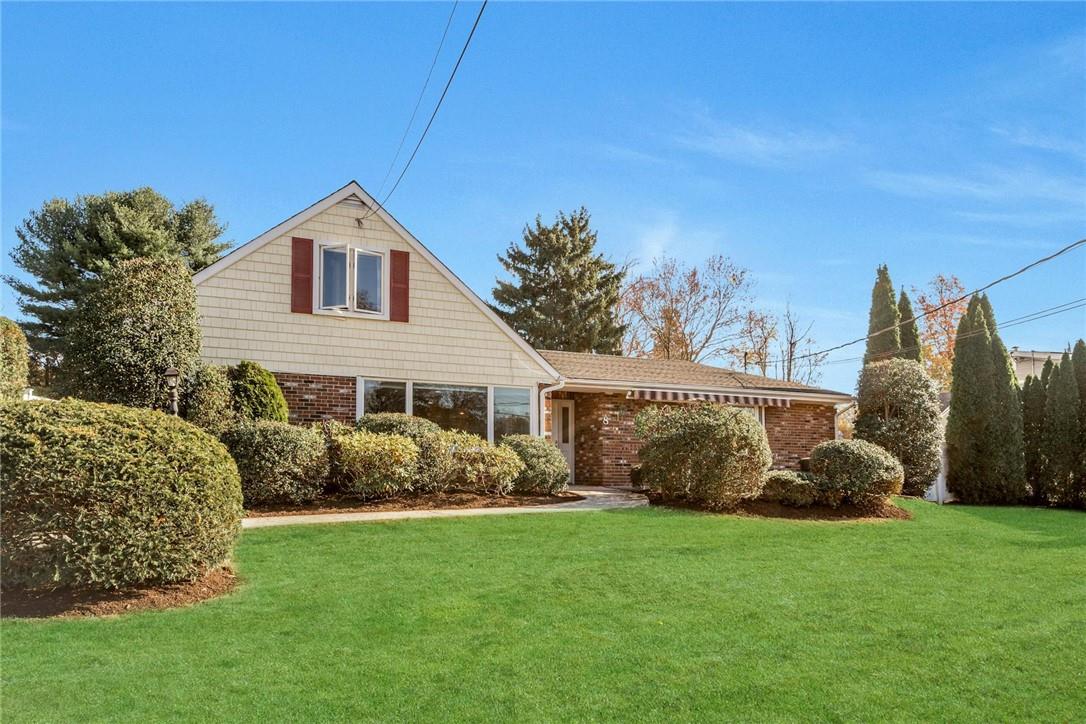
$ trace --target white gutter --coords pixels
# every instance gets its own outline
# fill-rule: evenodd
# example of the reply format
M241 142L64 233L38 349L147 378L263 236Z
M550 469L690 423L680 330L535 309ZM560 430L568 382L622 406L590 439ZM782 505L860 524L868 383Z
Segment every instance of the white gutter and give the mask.
M538 413L538 428L537 432L540 437L545 436L545 398L548 393L560 390L565 387L566 381L564 378L560 378L556 384L544 387L539 390Z

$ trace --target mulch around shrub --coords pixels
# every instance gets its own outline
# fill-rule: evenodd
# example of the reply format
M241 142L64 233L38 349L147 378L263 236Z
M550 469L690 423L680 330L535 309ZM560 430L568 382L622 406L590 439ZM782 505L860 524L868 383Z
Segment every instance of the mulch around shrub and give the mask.
M194 581L150 587L105 591L78 589L60 589L48 591L3 590L0 594L0 614L5 618L32 618L112 616L142 610L153 610L183 607L230 593L236 586L238 579L232 570L224 567L215 570Z
M312 503L292 506L269 506L245 510L246 517L260 517L315 514L324 513L383 512L396 511L536 506L573 502L584 499L580 495L567 491L551 495L528 495L512 494L504 496L485 495L467 492L447 492L412 495L379 500L364 500L356 496L338 495L328 495Z
M895 505L891 502L876 510L846 505L837 508L821 505L802 507L785 506L775 502L756 500L743 501L736 509L728 511L708 511L698 505L682 500L668 499L649 493L648 497L651 505L655 505L686 509L709 513L755 517L819 521L868 521L891 520L909 520L913 517L910 512Z

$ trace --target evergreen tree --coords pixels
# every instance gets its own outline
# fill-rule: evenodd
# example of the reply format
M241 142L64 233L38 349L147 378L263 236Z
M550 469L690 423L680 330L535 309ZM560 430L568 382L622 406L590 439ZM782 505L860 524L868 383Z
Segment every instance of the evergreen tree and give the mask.
M868 340L863 361L864 365L895 356L901 349L899 324L900 316L893 292L893 285L886 265L880 265L877 270L877 277L872 292L872 298L869 316Z
M978 304L990 334L990 351L993 361L992 418L989 425L989 437L987 443L989 451L989 485L992 489L992 494L999 502L1012 503L1024 500L1027 496L1023 436L1022 397L1013 362L999 334L992 307L987 296L981 294Z
M1042 368L1040 379L1042 387L1043 387L1047 390L1051 376L1055 366L1051 358L1046 360Z
M1031 489L1033 498L1038 502L1043 502L1042 475L1043 471L1042 438L1046 397L1045 388L1041 378L1030 375L1026 380L1023 389L1023 435L1026 478Z
M1045 502L1058 505L1083 505L1082 491L1078 487L1078 474L1080 470L1079 427L1079 404L1078 387L1070 354L1064 353L1059 365L1054 367L1048 384L1042 441L1044 458L1043 485Z
M1086 341L1079 339L1074 346L1072 354L1072 365L1076 380L1079 397L1079 424L1080 428L1079 443L1079 467L1078 488L1086 503Z
M540 349L616 354L620 352L624 328L615 316L625 272L596 251L597 234L591 229L589 212L583 207L570 215L560 212L552 225L544 226L538 216L534 228L525 226L522 244L511 243L505 255L498 258L503 267L515 278L515 282L498 281L493 291L494 310L531 345Z
M900 331L900 348L897 357L922 363L923 359L922 347L918 325L910 298L902 287L898 301L897 306L901 322Z
M990 336L984 316L979 307L979 300L974 296L959 323L955 343L955 356L952 368L951 401L945 436L948 468L948 488L964 502L977 503L991 502L988 493L988 427L991 419L994 375Z

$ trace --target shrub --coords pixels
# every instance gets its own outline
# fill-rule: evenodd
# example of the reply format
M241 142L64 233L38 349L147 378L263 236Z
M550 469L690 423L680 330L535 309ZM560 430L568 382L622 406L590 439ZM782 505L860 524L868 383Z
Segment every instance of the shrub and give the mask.
M224 439L237 464L240 473L245 505L250 506L274 504L296 504L309 502L317 498L323 489L328 472L328 458L323 437L315 430L270 420L260 420L253 422L243 422L225 434Z
M78 306L67 339L62 365L62 389L84 399L160 409L165 407L170 397L163 373L170 367L176 368L183 378L192 375L199 363L200 347L196 294L188 267L178 258L138 258L121 262L103 274L100 283Z
M391 497L410 491L416 478L419 455L419 447L409 438L403 435L390 435L358 431L345 434L339 434L332 437L332 456L335 461L337 483L344 491L367 497Z
M835 507L847 502L862 507L873 507L883 504L890 496L901 493L904 475L901 464L888 452L875 444L861 440L835 440L821 443L814 448L811 457L811 468L818 480L820 501Z
M238 470L221 442L192 425L157 411L71 400L20 402L0 406L0 487L4 508L0 526L0 547L5 583L24 587L65 586L112 588L190 580L228 560L239 533L242 502Z
M237 417L233 404L232 386L225 368L217 366L200 365L191 377L184 381L180 402L181 414L183 418L214 435L220 436L235 426Z
M817 478L811 474L786 470L774 470L766 474L763 489L759 499L792 507L807 507L812 505L817 501L819 488Z
M941 430L939 420L940 408L937 386L919 362L903 359L892 359L866 365L861 372L858 385L858 414L855 424L855 437L874 443L890 452L901 462L905 476L903 491L910 495L922 495L938 475L940 463Z
M234 408L238 416L243 420L269 420L283 422L288 422L288 407L284 396L273 374L257 363L244 360L230 369L229 374L232 386Z
M451 448L453 465L450 480L451 487L473 492L503 495L511 491L515 480L525 470L525 465L513 450L507 447L495 446L475 435L460 431L444 431L443 436Z
M401 435L408 437L417 442L424 436L442 431L439 425L427 419L401 413L374 413L361 416L356 424L357 429L373 433Z
M0 317L0 401L22 399L23 391L28 385L29 355L27 340L21 328L13 321L5 317Z
M639 453L642 483L666 497L683 498L712 509L731 508L744 499L757 497L762 490L763 478L771 463L771 454L763 426L747 411L704 403L687 406L648 407L635 418L635 429L644 442Z
M439 431L422 435L415 439L420 451L417 475L414 487L418 491L439 492L444 491L452 484L456 466L455 449L460 437L455 431Z
M525 466L524 470L514 481L513 489L517 492L544 494L551 494L567 489L570 471L566 459L554 444L541 437L520 434L507 436L502 439L501 445L507 447L516 453Z

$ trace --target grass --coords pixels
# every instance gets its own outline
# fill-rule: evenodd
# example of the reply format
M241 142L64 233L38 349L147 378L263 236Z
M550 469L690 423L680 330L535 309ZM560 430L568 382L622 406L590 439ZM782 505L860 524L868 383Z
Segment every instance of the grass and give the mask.
M229 597L185 609L96 620L5 621L1 624L3 721L320 720L914 720L1081 720L1086 709L1086 516L1080 513L1012 508L944 507L907 501L915 520L874 523L811 523L715 516L656 509L247 530L236 553L244 587Z

